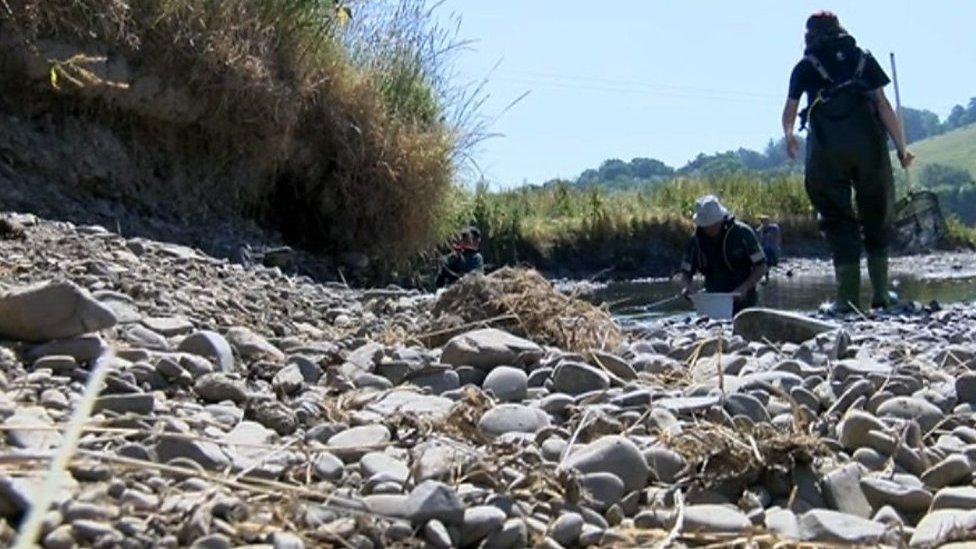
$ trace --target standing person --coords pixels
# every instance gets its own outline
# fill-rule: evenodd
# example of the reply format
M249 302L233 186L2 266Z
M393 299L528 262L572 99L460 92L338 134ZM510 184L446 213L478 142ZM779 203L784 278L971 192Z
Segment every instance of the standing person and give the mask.
M755 233L751 227L736 220L714 195L700 197L696 202L693 220L697 228L694 235L689 240L681 267L679 281L684 296L690 296L693 290L693 278L696 273L704 274L706 292L735 293L734 313L756 305L758 301L757 285L767 272L766 259Z
M483 258L480 252L481 238L480 230L475 227L469 227L461 232L460 239L453 247L452 252L443 258L441 264L436 281L436 287L440 288L455 282L468 273L482 271L484 265Z
M782 242L782 232L780 227L777 223L773 223L768 215L762 215L760 218L761 224L756 230L764 253L766 257L768 269L765 278L768 283L769 271L774 267L778 265L781 252Z
M870 53L859 48L854 38L847 33L834 13L820 12L808 17L806 28L804 58L797 63L792 72L782 122L789 157L796 159L798 146L793 130L801 95L807 94L807 106L801 114L801 130L809 124L805 178L806 191L818 215L820 227L831 248L836 276L837 297L829 312L841 314L860 307L860 261L863 250L867 253L868 269L873 289L872 307L885 308L892 305L888 285L888 250L894 204L894 184L886 134L892 138L902 167L909 168L914 157L907 149L898 119L882 89L891 81Z

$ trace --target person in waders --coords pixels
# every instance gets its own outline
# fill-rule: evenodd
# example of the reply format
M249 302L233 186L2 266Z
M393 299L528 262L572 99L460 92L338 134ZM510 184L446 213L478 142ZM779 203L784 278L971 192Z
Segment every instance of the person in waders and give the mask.
M767 271L766 259L754 230L746 224L737 221L715 196L710 195L699 198L696 202L693 220L697 228L688 243L680 271L678 281L682 288L682 295L689 298L693 290L693 278L697 272L704 276L706 292L735 294L733 312L757 305L758 299L757 286Z
M893 174L888 149L887 135L893 139L901 166L908 169L915 157L907 150L899 120L882 89L891 81L870 53L859 48L854 38L847 33L834 13L820 12L807 18L804 57L794 67L790 79L788 96L782 118L788 155L795 160L799 146L793 132L801 95L807 94L807 106L801 114L801 130L808 126L805 184L807 193L818 215L819 226L832 251L837 287L836 302L827 307L827 312L841 314L860 309L861 254L866 251L869 275L873 288L872 308L888 308L893 301L888 282L889 259L888 250L895 199Z

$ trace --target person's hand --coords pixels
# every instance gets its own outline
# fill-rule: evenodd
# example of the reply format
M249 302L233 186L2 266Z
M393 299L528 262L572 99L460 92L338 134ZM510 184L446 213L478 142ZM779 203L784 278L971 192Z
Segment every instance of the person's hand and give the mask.
M691 300L692 290L691 288L686 286L681 289L680 294L683 298L690 301Z
M906 149L898 151L897 155L901 165L903 169L908 169L912 164L915 158L915 157L911 152Z
M797 158L799 147L796 137L792 133L786 136L786 150L787 154L791 160L796 160Z
M740 303L744 301L746 297L746 291L738 289L732 292L734 303Z

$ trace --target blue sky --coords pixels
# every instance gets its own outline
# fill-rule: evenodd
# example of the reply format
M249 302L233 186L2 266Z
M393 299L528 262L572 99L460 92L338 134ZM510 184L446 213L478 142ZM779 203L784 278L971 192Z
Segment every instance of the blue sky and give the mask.
M976 3L971 0L942 0L922 3L903 0L855 0L822 3L803 0L711 1L446 0L439 10L440 17L461 16L460 37L475 41L454 63L460 79L474 81L487 77L485 115L496 119L490 129L502 135L483 143L475 155L485 177L496 187L542 182L554 177L572 177L608 158L654 157L679 166L697 154L745 147L762 148L770 137L780 136L779 118L791 68L802 53L803 21L813 11L827 8L837 13L845 27L888 68L888 52L896 52L903 103L932 110L944 117L952 106L976 95ZM528 90L529 94L508 112L500 114L510 102Z

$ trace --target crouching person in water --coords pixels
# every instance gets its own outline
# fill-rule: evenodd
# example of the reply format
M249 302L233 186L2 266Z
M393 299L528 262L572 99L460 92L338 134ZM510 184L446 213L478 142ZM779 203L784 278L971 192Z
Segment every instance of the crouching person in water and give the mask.
M754 230L746 224L737 221L715 196L708 195L698 199L695 204L694 221L697 228L687 246L679 278L683 294L687 297L693 292L693 276L699 272L704 276L706 292L735 294L734 313L756 305L758 300L757 286L768 271L766 259Z
M468 273L483 271L484 265L483 258L480 252L481 238L481 232L475 227L470 227L462 231L459 242L455 245L453 251L442 259L436 282L438 288L454 283Z

